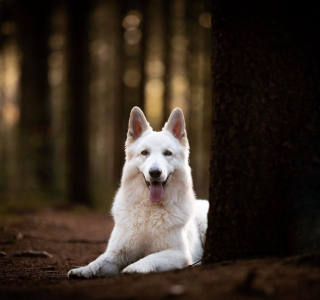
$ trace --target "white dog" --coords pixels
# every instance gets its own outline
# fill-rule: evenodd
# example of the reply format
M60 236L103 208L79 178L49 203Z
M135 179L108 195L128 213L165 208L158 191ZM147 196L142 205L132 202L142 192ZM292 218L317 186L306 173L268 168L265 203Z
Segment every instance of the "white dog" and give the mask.
M83 277L87 278L112 276L120 272L125 273L148 273L183 268L200 261L203 253L203 247L207 225L208 201L195 199L190 168L188 163L189 149L183 113L179 108L174 109L168 121L161 132L154 132L147 121L143 113L138 107L134 107L131 112L126 144L126 160L123 170L121 184L114 201L112 211L115 223L106 252L86 266L70 270L67 277Z

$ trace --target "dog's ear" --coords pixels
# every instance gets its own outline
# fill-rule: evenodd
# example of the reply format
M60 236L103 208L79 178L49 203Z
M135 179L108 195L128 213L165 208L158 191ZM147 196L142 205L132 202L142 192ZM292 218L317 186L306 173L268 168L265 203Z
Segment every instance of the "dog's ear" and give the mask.
M184 138L186 138L185 121L183 113L181 109L179 108L175 108L172 112L167 122L164 127L164 130L166 130L172 133L174 137L181 141Z
M128 140L134 141L135 140L139 138L146 130L150 130L151 128L144 115L142 111L139 107L134 107L131 111L130 116L127 136Z

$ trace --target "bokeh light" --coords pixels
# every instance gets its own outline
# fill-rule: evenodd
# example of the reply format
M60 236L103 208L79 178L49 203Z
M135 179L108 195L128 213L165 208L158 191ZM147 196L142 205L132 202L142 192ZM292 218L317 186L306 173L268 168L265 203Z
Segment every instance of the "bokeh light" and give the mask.
M132 45L138 43L140 41L142 34L140 30L138 29L132 29L134 30L129 30L125 31L124 36L125 41L130 45Z
M202 13L199 17L199 24L204 27L207 28L211 28L211 13L207 12Z
M125 85L131 88L134 88L139 86L141 78L139 71L136 69L130 69L126 70L123 77L123 82L124 80Z
M122 24L125 29L128 30L132 30L136 29L139 25L140 24L140 20L136 15L132 14L128 14L124 19Z

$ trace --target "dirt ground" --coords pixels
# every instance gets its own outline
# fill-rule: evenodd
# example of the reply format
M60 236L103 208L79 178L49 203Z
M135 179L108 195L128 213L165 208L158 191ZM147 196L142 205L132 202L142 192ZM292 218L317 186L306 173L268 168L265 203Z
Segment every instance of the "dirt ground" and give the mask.
M85 265L93 260L104 251L113 225L111 218L107 215L100 215L92 213L76 213L49 209L41 212L17 214L0 221L0 299L165 299L169 298L190 299L259 299L263 298L276 299L320 299L320 277L319 256L315 255L291 259L275 258L261 258L224 262L206 266L197 266L175 271L145 275L120 275L110 278L85 280L81 279L68 280L66 276L68 270L75 266ZM46 251L53 257L16 257L13 253L25 250Z

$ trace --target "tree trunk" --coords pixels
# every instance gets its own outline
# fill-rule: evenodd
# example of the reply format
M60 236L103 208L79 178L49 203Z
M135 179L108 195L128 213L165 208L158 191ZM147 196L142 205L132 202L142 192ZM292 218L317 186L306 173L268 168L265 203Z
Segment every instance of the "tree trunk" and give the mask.
M206 99L205 88L206 78L210 79L210 61L206 55L210 48L207 43L210 39L210 29L203 27L199 21L199 16L205 12L205 0L196 1L188 0L186 4L187 12L187 31L189 36L188 59L188 74L190 90L189 95L189 107L187 119L187 129L189 144L191 145L190 158L194 188L198 199L208 199L209 171L209 167L210 133L210 111L211 98ZM209 73L205 72L209 69Z
M124 29L122 25L122 22L126 15L128 11L127 6L127 1L125 0L118 3L119 15L120 19L119 26L119 30L118 34L120 35L119 41L117 47L117 51L116 56L118 63L118 70L117 74L118 78L117 88L116 86L117 99L114 104L113 129L113 179L113 185L115 189L119 186L119 182L121 178L124 161L124 144L126 139L125 128L127 125L125 118L125 112L124 108L125 104L125 86L123 80L123 75L125 68L125 62L126 56L124 50Z
M172 28L171 24L172 20L172 7L171 9L172 2L163 0L164 20L164 63L165 67L164 80L164 88L163 107L163 111L162 115L163 117L162 122L163 126L167 121L171 113L170 108L170 92L171 70L170 66L172 61L171 60L171 50Z
M128 123L131 109L135 106L139 106L142 110L144 107L144 85L145 77L144 70L146 39L145 35L146 25L146 17L145 12L148 1L142 0L124 0L118 3L120 7L120 16L122 23L128 13L132 13L132 11L138 11L142 15L142 19L139 25L136 29L141 33L141 39L128 41L128 37L130 32L121 25L121 41L118 46L119 52L117 55L119 68L118 66L119 85L118 100L114 108L114 142L113 146L114 152L113 156L114 160L113 167L114 183L117 188L121 178L124 161L124 146L128 129ZM127 81L125 79L127 71L134 71L139 73L140 79L139 84L132 84L132 79ZM133 51L132 47L138 47L135 49L141 49L138 51Z
M319 83L320 79L319 64L319 24L315 5L311 3L305 6L294 7L292 1L289 5L273 1L253 2L223 1L213 0L212 56L213 104L210 201L209 220L204 258L205 263L254 255L275 254L285 254L319 249L320 209L319 195L320 173L320 128Z
M141 0L138 7L139 7L142 14L142 18L140 27L142 35L141 38L140 46L141 50L138 58L140 66L140 76L141 76L139 88L139 96L138 107L140 107L142 111L145 111L145 88L146 76L145 65L147 50L146 52L147 44L147 40L148 16L147 14L149 1L147 0Z
M48 68L48 40L50 32L50 10L51 6L50 1L45 1L40 4L36 1L19 1L15 13L18 25L18 37L19 45L22 51L20 87L21 92L20 101L19 148L21 184L23 189L38 188L43 190L51 187L53 180L53 153L51 135L51 113L49 97Z
M90 193L89 174L89 129L89 86L90 82L89 69L89 27L90 1L84 1L68 0L66 3L68 23L67 28L67 97L68 113L67 152L68 172L67 176L68 184L68 198L70 203L79 204L92 205L92 201Z

